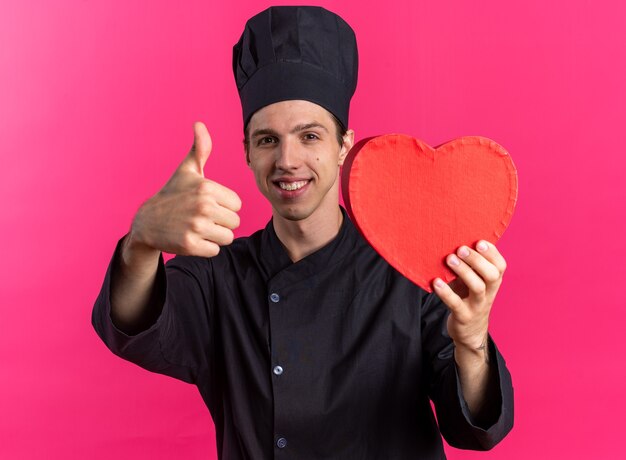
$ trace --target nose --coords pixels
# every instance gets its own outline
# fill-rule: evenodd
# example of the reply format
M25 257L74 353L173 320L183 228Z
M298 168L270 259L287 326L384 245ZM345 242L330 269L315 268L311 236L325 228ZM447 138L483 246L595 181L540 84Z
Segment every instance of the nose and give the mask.
M277 151L276 168L285 171L298 169L301 163L301 158L297 143L287 138L281 141L281 143Z

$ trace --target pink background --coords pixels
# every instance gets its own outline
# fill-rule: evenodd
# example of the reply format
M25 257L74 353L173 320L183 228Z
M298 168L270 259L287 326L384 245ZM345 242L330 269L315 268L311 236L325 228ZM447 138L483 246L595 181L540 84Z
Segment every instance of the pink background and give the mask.
M90 314L116 241L127 231L137 207L163 185L191 146L193 121L205 121L215 145L205 175L238 191L243 201L241 236L263 226L271 214L244 163L239 102L231 73L231 50L247 19L270 4L241 0L232 6L208 1L61 1L3 0L0 6L0 226L3 262L0 267L0 459L215 458L213 423L195 387L145 371L112 355L91 329ZM447 448L449 459L614 459L622 452L625 377L624 300L620 301L625 275L624 225L626 148L620 142L626 119L624 2L548 1L404 1L391 2L353 1L322 3L344 17L357 32L361 61L359 82L350 117L358 138L390 132L410 133L433 145L464 135L485 135L507 147L517 165L520 181L518 206L510 226L498 246L510 265L492 315L492 332L512 372L516 394L516 421L512 433L490 453L473 453Z

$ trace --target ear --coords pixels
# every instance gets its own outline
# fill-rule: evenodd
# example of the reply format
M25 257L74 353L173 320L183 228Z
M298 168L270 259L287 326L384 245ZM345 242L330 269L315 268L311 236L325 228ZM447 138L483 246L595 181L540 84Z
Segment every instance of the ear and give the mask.
M349 129L343 137L343 145L340 152L338 166L342 166L344 162L347 155L353 146L354 144L354 130Z

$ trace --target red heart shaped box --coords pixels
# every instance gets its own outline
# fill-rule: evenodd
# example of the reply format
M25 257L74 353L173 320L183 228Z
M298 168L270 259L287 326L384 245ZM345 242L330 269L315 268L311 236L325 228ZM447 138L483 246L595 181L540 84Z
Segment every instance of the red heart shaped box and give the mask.
M432 292L431 283L436 276L450 283L457 275L446 266L444 258L462 245L473 247L481 239L496 243L511 221L517 198L518 183L516 169L506 149L486 137L469 136L456 139L434 148L410 136L399 134L390 134L360 140L350 151L342 169L342 191L347 210L362 235L385 260L406 277L427 291Z

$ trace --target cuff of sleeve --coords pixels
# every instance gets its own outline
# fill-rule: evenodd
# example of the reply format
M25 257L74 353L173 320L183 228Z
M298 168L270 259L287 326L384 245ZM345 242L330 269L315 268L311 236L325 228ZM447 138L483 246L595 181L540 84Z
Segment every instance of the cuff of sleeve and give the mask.
M503 438L512 429L513 415L513 392L510 374L507 369L504 359L489 334L488 340L489 362L492 367L491 375L497 382L490 382L489 391L486 402L482 409L481 417L472 416L462 391L457 365L454 365L456 381L457 395L461 411L467 423L479 439L484 438L483 448L489 449Z
M460 380L458 365L454 364L458 400L460 401L461 408L463 415L468 423L474 428L486 431L497 422L502 413L502 391L500 373L499 371L502 366L499 365L495 350L495 345L489 335L488 341L489 365L494 367L490 370L491 374L490 378L495 378L497 382L490 382L490 390L498 389L497 393L490 392L482 410L487 416L480 420L472 415L468 405L464 397Z
M112 275L121 255L122 242L126 236L125 234L117 243L113 255L110 260L99 296L96 301L92 315L92 323L96 331L105 343L114 353L119 354L129 341L141 339L154 334L166 316L168 308L165 293L161 298L164 303L153 310L153 314L148 317L132 332L123 331L116 326L111 317L111 304L110 300ZM164 293L166 292L166 284L165 266L162 253L160 253L158 262L156 286Z
M159 289L158 297L161 304L152 309L154 313L145 319L142 325L130 333L115 326L111 317L111 278L121 251L124 236L118 242L108 267L102 287L92 312L92 324L98 335L113 353L150 371L171 376L189 383L195 383L199 374L198 365L193 359L197 355L189 352L189 342L181 339L180 319L177 320L176 310L170 299L169 291L172 285L166 274L166 266L160 253L155 286Z

